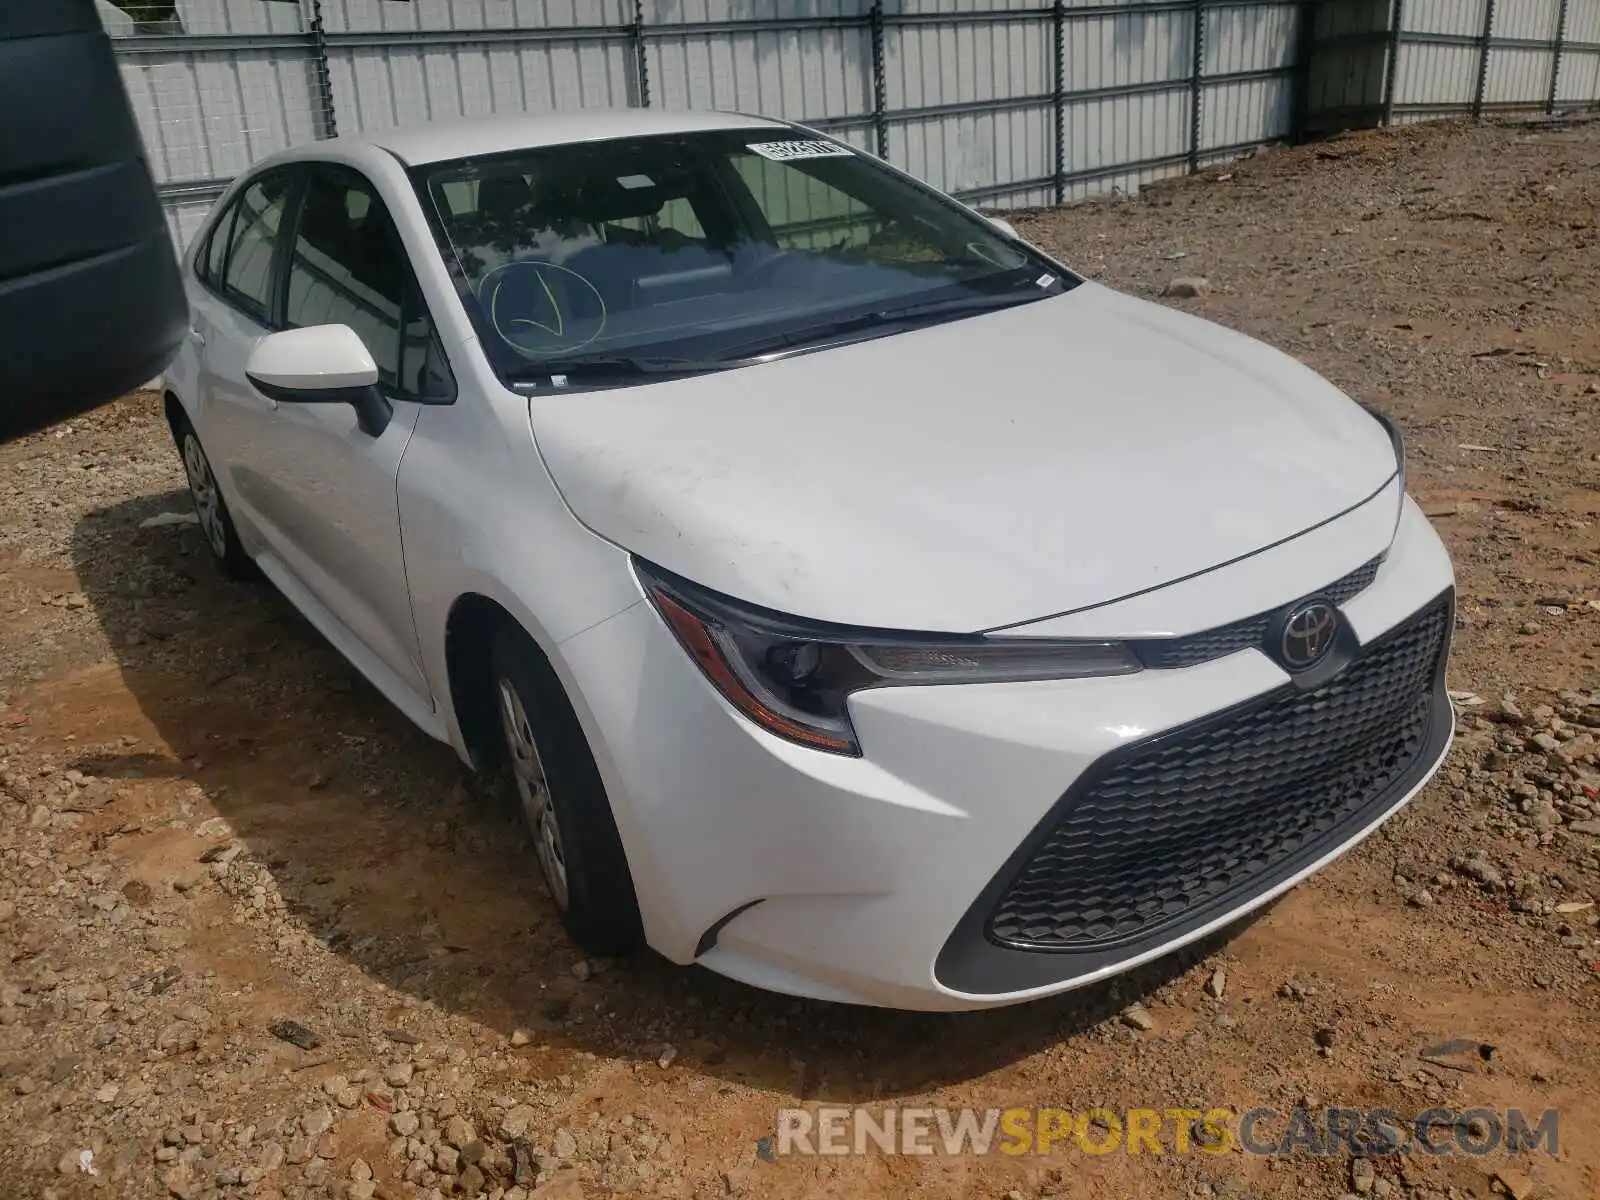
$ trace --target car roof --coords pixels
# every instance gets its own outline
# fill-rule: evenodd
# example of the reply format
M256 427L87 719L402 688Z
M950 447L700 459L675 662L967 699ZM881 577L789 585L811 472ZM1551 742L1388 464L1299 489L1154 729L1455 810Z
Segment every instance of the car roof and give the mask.
M503 115L411 125L332 140L347 145L367 143L389 151L411 166L441 161L531 148L616 138L742 128L788 129L785 124L765 118L723 112L628 109L587 109L567 113Z

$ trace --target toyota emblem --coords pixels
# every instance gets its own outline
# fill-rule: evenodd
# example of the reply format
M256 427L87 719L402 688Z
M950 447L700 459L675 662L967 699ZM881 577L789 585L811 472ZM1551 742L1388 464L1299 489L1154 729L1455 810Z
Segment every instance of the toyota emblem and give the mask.
M1321 600L1314 600L1303 604L1291 611L1284 622L1279 647L1281 660L1292 671L1305 670L1323 659L1335 644L1338 628L1337 612L1331 603Z

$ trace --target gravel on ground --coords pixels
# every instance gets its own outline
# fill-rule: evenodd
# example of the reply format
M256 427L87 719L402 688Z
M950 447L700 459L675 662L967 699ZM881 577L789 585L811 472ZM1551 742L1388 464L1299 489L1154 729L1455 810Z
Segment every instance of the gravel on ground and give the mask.
M0 1194L21 1197L635 1197L1344 1197L1592 1197L1600 1188L1600 885L1600 124L1427 124L1278 150L1123 198L1013 217L1021 232L1093 277L1265 338L1396 417L1408 435L1410 488L1450 544L1459 575L1456 748L1435 782L1377 836L1223 939L1103 987L1011 1010L960 1016L909 1015L796 1002L646 957L627 963L585 960L563 936L514 819L476 803L451 752L414 731L270 587L225 584L207 562L156 396L142 394L0 450ZM1287 1109L1319 1106L1561 1109L1559 1153L1380 1157L1085 1153L1068 1138L1049 1155L775 1157L775 1110L793 1105ZM1494 1049L1451 1058L1438 1042Z

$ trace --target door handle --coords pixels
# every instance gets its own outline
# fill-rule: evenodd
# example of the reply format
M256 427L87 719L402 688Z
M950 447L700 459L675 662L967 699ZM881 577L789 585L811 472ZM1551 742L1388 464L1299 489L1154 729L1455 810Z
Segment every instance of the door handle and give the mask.
M189 341L197 348L203 348L206 344L206 338L203 332L197 329L190 329L188 336Z

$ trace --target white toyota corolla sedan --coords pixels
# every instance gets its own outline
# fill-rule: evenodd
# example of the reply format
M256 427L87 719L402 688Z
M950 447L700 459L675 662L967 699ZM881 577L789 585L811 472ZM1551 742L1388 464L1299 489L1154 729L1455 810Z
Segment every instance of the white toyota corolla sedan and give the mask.
M1412 796L1442 760L1454 728L1443 680L1453 621L1453 571L1440 541L1406 491L1396 430L1291 358L1237 333L1089 282L992 221L869 156L803 127L735 114L631 112L471 121L320 142L261 162L223 195L187 257L194 332L167 377L167 410L210 548L230 575L263 574L392 702L476 769L515 782L548 892L578 944L609 955L641 945L765 988L833 1000L936 1010L1007 1004L1087 984L1168 952L1257 908L1362 839Z

